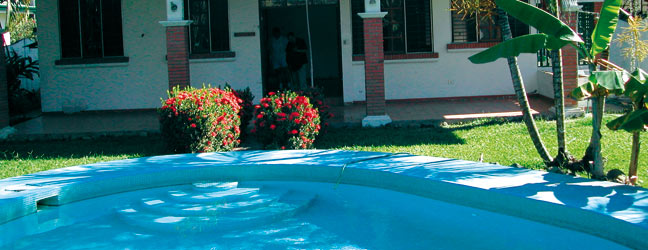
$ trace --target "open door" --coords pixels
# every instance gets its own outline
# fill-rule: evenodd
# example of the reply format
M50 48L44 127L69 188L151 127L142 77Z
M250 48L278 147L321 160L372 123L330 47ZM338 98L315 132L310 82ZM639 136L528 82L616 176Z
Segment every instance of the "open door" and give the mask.
M312 63L312 73L314 86L322 88L326 97L342 97L342 81L341 58L339 0L318 0L316 4L311 0L308 7L308 19L310 23L310 47L307 60ZM279 28L282 36L287 36L288 32L293 32L295 36L309 42L309 28L307 24L306 4L305 0L289 1L266 1L260 0L261 51L263 64L263 78L264 94L270 91L275 91L279 89L279 78L273 72L269 54L270 42L273 28ZM307 72L307 83L311 83L310 63L306 65Z

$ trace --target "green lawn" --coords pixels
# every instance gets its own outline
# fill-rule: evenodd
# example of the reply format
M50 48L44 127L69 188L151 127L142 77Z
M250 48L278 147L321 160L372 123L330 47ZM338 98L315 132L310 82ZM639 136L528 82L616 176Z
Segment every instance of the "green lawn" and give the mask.
M492 120L483 120L459 125L451 125L438 128L381 128L373 129L357 128L333 129L316 143L318 149L336 149L393 152L405 152L415 154L477 161L483 152L485 162L496 162L503 165L519 164L531 168L538 169L544 167L531 143L523 123ZM150 137L131 137L68 141L5 143L0 146L0 179L20 175L56 168L113 160L163 154L164 150L160 137ZM618 168L626 172L631 142L629 133L611 131L603 129L603 153L607 160L606 169ZM590 119L570 119L567 124L568 150L578 157L582 156L589 139L591 131ZM556 151L555 124L551 121L539 121L538 126L545 142L553 155ZM640 159L639 179L648 179L648 154L643 152ZM648 145L647 133L642 138L643 145ZM607 116L606 121L612 120L613 116Z

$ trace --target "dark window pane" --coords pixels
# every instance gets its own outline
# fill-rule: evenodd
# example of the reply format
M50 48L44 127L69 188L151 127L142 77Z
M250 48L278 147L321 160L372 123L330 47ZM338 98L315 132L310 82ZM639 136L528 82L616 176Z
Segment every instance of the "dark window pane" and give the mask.
M592 45L592 38L591 38L595 25L594 21L595 21L593 13L594 13L594 3L579 3L582 7L582 12L578 12L578 25L577 29L579 34L584 41L586 49L590 49ZM579 63L583 65L586 64L583 60L582 56L579 53Z
M79 11L78 0L59 0L59 19L61 47L61 58L76 58L81 57L80 30L79 27Z
M93 58L102 57L101 11L100 0L81 0L80 9L81 17L81 21L83 56L85 58Z
M103 30L103 34L104 56L123 56L123 40L122 27L121 4L121 0L102 0L102 12Z
M381 0L381 10L388 13L383 19L384 51L388 54L396 54L405 53L405 33L404 10L404 0Z
M451 11L452 25L452 42L456 43L477 42L476 34L476 30L474 19L467 16L466 15L465 19L463 15L459 14L455 11Z
M406 11L407 52L432 52L432 47L431 18L430 13L430 0L406 0L405 12Z
M208 0L189 0L189 12L190 18L193 22L190 26L190 45L191 53L199 54L200 53L210 53L210 42L209 19L209 11Z
M227 0L211 0L210 6L211 26L211 33L212 51L229 51L230 49L229 39L228 10L228 5Z
M362 18L357 13L364 13L364 0L351 0L351 6L352 18L351 16L352 24L352 36L353 54L364 54L364 41L363 26L364 26Z

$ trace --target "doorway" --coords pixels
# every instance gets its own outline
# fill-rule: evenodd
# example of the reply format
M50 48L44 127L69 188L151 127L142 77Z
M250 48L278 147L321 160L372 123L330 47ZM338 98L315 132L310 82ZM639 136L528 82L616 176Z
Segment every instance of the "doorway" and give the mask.
M308 13L310 22L311 48L307 51L308 62L305 66L308 87L311 83L311 67L310 62L312 62L313 85L323 90L325 96L331 98L342 97L342 80L341 57L340 30L339 0L321 0L315 1L309 0ZM306 8L305 0L276 0L270 1L260 0L260 19L261 47L264 94L271 91L275 91L279 89L278 77L273 72L269 54L271 46L270 42L273 28L280 28L282 36L286 36L290 32L294 33L296 37L302 39L309 44Z

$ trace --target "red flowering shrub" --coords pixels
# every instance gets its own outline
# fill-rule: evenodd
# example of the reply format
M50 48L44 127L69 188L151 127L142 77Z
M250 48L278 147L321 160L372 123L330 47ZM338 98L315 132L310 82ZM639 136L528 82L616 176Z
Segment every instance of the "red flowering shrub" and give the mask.
M169 150L173 152L203 152L231 150L240 144L239 136L240 132L240 120L238 113L241 108L240 104L242 101L231 91L222 90L217 88L206 88L196 89L189 87L182 90L177 87L168 93L169 98L162 101L162 107L159 111L162 135Z
M310 103L312 104L314 108L318 110L320 117L321 130L319 131L318 138L326 133L329 126L328 120L334 117L334 114L329 111L330 106L325 104L325 96L322 89L316 87L314 88L310 88L306 90L298 92L298 94L303 95L309 98Z
M289 91L277 93L270 92L268 96L260 100L260 104L255 106L255 126L252 132L265 147L271 149L302 149L311 148L315 139L321 128L318 111L311 105L308 98Z

